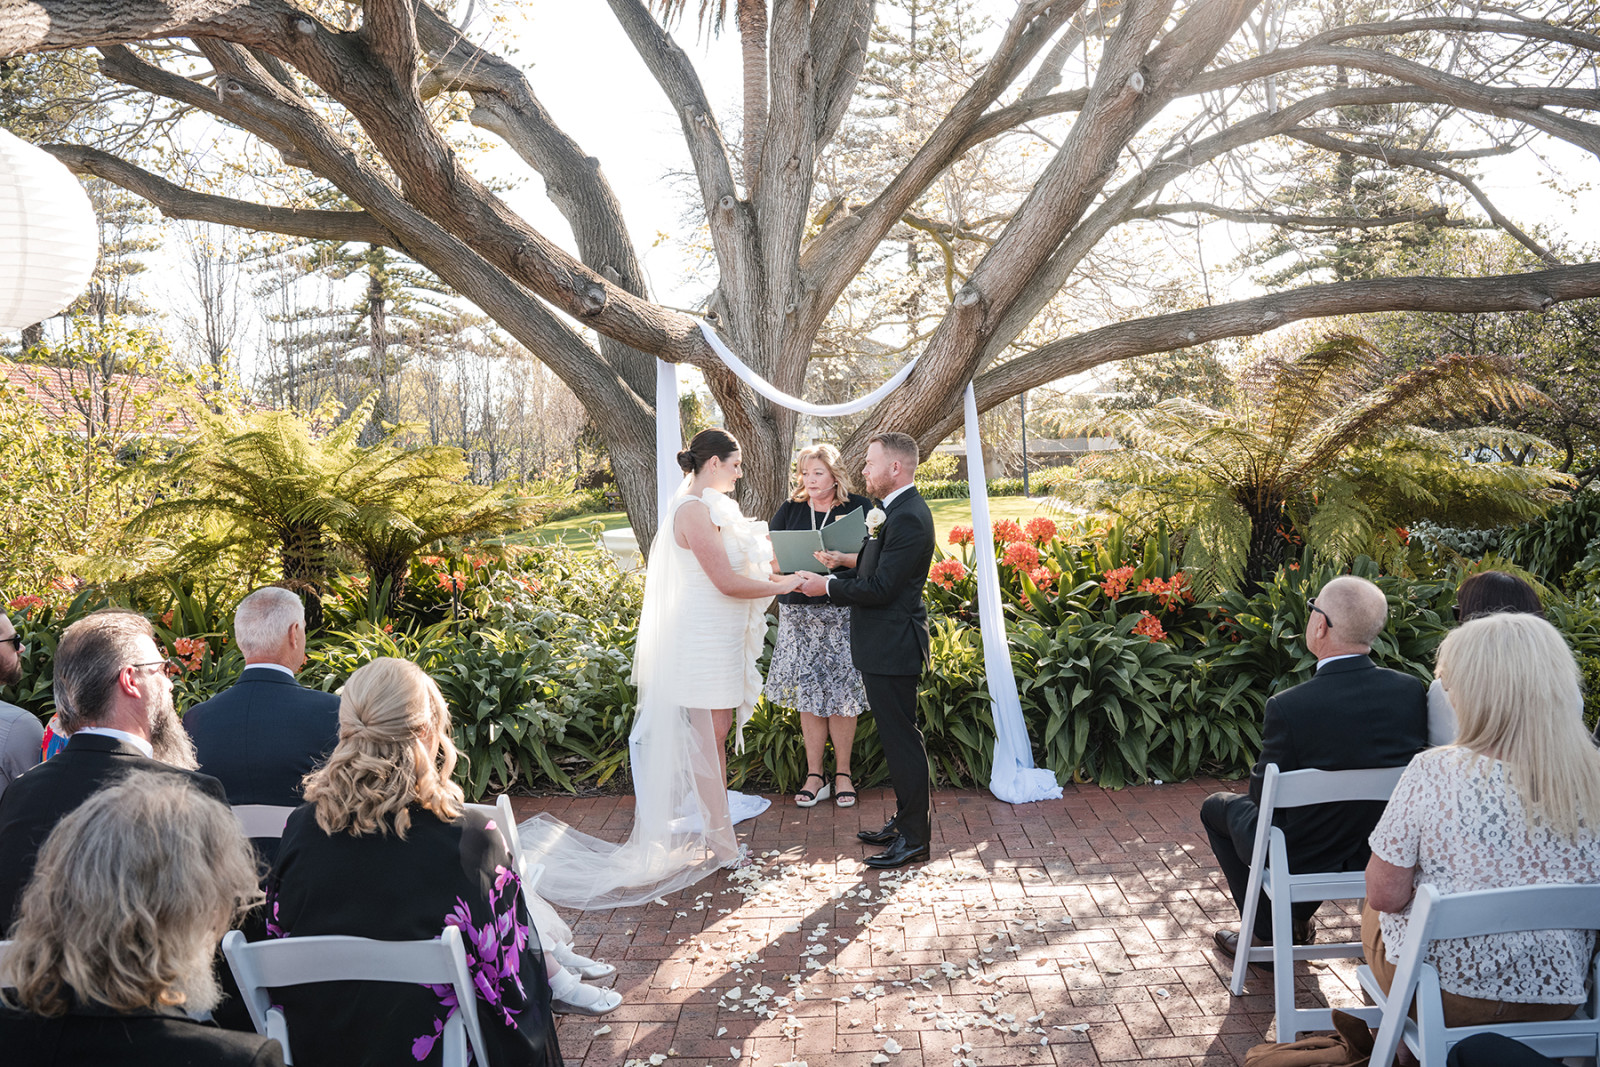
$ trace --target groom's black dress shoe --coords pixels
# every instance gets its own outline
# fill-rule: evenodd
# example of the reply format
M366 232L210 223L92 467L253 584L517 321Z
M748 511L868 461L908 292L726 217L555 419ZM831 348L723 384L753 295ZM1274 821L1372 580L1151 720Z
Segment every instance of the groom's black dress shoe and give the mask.
M904 837L898 837L892 845L883 852L869 857L864 861L867 866L875 868L897 868L913 862L926 862L930 857L930 850L927 844L916 845L909 842Z
M889 844L900 837L895 818L891 818L881 829L876 831L866 830L859 831L857 835L859 840L872 844Z

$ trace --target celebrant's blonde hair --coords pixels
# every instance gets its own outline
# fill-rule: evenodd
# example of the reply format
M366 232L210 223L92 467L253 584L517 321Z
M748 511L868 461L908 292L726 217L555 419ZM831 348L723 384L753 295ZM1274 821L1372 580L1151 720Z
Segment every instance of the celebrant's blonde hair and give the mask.
M834 479L834 506L848 503L850 490L848 481L840 466L840 453L833 444L821 443L802 448L799 452L794 465L795 489L790 499L797 502L804 502L809 498L802 479L802 469L806 463L815 460L822 463Z

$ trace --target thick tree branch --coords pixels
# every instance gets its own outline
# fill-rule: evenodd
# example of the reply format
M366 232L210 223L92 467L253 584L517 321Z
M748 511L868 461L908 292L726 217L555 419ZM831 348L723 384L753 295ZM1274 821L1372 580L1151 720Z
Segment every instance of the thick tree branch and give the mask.
M1124 219L1145 219L1164 218L1181 214L1205 214L1239 223L1273 225L1295 230L1317 231L1347 229L1367 230L1421 222L1464 228L1468 223L1449 220L1447 209L1442 206L1381 216L1317 216L1266 211L1250 211L1234 209L1221 205L1198 202L1149 205L1124 214Z
M625 225L622 209L598 162L558 127L534 93L522 71L464 38L453 26L424 4L417 7L417 30L422 46L435 65L422 81L420 92L426 97L440 91L469 91L475 104L469 120L499 136L544 177L547 194L570 223L583 262L615 284L640 297L648 296L644 273ZM603 357L642 396L652 395L655 371L653 358L602 335L599 348Z
M1388 22L1337 27L1316 35L1305 42L1310 45L1319 45L1360 38L1378 36L1388 37L1427 32L1463 32L1490 35L1499 35L1557 42L1590 51L1600 51L1600 36L1563 26L1540 22L1467 18L1426 18L1422 19L1403 19Z
M1302 288L1252 299L1110 325L1052 343L981 374L974 382L979 408L984 411L1024 390L1119 359L1180 349L1224 338L1255 335L1303 319L1397 311L1461 313L1546 310L1559 302L1600 297L1600 261L1528 273L1477 278L1410 277L1357 281ZM921 439L936 443L960 427L959 407L923 434Z
M817 144L829 144L846 114L863 68L873 19L873 0L819 0L812 19L817 91L815 138Z
M236 9L250 6L251 0L0 0L0 58L29 52L55 50L175 36Z
M1217 69L1193 79L1185 90L1187 96L1217 91L1294 69L1322 66L1362 70L1433 92L1450 105L1527 124L1600 156L1600 127L1544 109L1554 106L1592 110L1600 105L1600 91L1556 87L1531 89L1486 86L1372 49L1322 45L1302 45Z
M807 276L809 293L803 327L810 333L819 328L835 301L888 232L933 179L955 159L984 112L1014 80L1057 31L1082 5L1085 0L1062 0L1054 5L1026 4L1018 8L992 58L969 89L949 111L913 157L869 206L817 237L806 251L800 267Z
M105 152L78 145L49 144L41 146L75 173L96 176L148 200L166 216L319 240L355 242L406 250L395 235L363 211L332 211L275 207L189 190Z

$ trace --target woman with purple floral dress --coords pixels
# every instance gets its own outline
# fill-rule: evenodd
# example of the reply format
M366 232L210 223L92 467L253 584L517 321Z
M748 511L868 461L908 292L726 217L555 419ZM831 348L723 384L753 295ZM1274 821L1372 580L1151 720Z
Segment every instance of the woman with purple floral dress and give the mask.
M266 920L269 936L352 935L388 941L435 938L446 925L460 928L478 995L475 1005L493 1067L560 1067L546 963L522 902L513 862L494 820L463 811L462 791L449 779L457 754L449 738L449 715L437 686L417 666L390 658L366 665L353 674L342 691L339 743L326 766L306 778L305 804L289 817L268 885ZM393 983L326 983L276 990L273 1002L283 1006L296 1067L441 1063L444 1023L459 1007L450 987L406 986Z

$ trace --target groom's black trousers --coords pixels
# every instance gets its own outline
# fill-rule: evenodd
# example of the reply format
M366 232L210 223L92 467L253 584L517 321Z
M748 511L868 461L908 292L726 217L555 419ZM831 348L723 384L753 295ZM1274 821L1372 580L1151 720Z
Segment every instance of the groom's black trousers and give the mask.
M931 832L931 804L929 771L923 736L917 717L917 694L920 675L884 675L862 672L862 680L888 765L897 801L896 827L909 845L929 845Z

